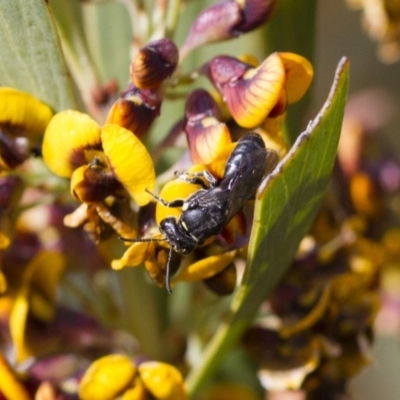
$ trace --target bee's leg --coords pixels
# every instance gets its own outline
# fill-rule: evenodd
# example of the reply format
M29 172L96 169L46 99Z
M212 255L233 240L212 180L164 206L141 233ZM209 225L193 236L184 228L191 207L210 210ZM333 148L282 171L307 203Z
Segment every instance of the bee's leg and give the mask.
M169 202L165 200L157 195L151 192L147 189L145 189L147 193L149 193L156 201L160 202L164 206L173 208L182 207L185 201L186 200L180 199L176 199L172 201Z
M189 183L201 185L203 189L208 189L211 187L216 187L218 183L217 179L209 172L209 171L205 170L204 171L194 172L186 172L180 173L177 171L175 172L175 176ZM205 178L206 180L209 184L209 186L207 186L203 179L200 178Z

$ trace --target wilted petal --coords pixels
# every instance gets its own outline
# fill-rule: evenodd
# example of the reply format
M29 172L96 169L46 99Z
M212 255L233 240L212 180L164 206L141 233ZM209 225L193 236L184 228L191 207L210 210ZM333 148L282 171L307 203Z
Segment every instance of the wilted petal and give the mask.
M45 132L42 149L44 161L52 172L63 177L70 177L73 171L78 167L88 163L91 158L90 151L101 149L100 128L96 122L86 114L71 110L66 110L55 115L50 122Z
M224 269L233 261L236 255L236 250L232 251L207 257L200 260L190 265L186 268L178 272L177 276L173 278L172 283L176 283L180 281L198 281L206 279L211 277L222 271Z
M149 43L144 47L139 50L131 64L130 68L131 78L133 82L138 88L145 89L155 89L159 87L165 79L171 76L175 69L179 58L179 52L174 42L169 39L164 38Z
M148 391L158 400L187 400L188 398L186 391L184 382L181 373L173 366L165 363L157 362L142 362L138 368L140 377Z
M13 133L15 127L17 133L24 133L27 135L35 135L42 134L53 115L53 112L49 106L29 94L10 87L0 87L0 126L5 125Z
M282 61L286 72L285 87L287 98L289 104L296 102L302 98L310 85L314 74L312 64L302 56L292 53L279 52L278 54Z
M155 173L152 159L146 148L136 136L126 129L114 124L106 124L101 131L101 138L104 152L106 156L111 169L118 180L121 183L138 205L143 206L150 202L152 198L144 189L152 191L155 185Z
M273 391L298 390L307 376L318 367L320 360L320 352L318 346L318 341L312 335L308 334L296 335L287 340L283 340L277 332L258 326L253 326L244 335L243 340L245 347L259 367L259 371L258 375L260 382L265 389Z
M83 400L113 400L125 390L132 382L137 372L137 369L130 359L122 355L114 354L116 355L109 355L101 358L92 363L82 378L79 389L79 398Z

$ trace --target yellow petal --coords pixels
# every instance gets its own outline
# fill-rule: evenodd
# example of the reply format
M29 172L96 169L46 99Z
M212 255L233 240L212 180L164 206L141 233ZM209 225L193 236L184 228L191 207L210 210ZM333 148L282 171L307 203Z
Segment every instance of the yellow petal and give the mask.
M83 181L85 172L88 167L88 165L82 165L74 170L72 173L70 183L70 192L73 197L77 200L82 201L79 197L79 193L76 190L77 185Z
M124 254L121 259L116 259L111 262L111 267L115 270L120 270L126 266L130 266L134 267L138 266L143 262L146 255L147 250L151 243L149 242L136 242L129 247Z
M10 332L15 348L15 356L17 361L22 361L34 354L35 350L27 343L25 329L29 311L43 321L47 321L53 317L55 307L54 302L56 291L56 287L62 272L65 266L64 258L60 253L53 251L40 251L30 262L24 272L23 277L23 283L17 295L10 314Z
M186 268L179 271L177 276L173 277L172 284L180 281L197 281L209 278L213 276L221 271L231 263L234 259L236 254L236 250L234 250L229 252L217 255L210 256L202 259L190 265Z
M283 63L277 53L272 53L258 68L250 69L244 74L243 79L239 80L236 85L225 85L223 90L225 99L232 116L239 125L246 128L253 128L259 125L267 116L274 107L280 98L285 80L285 71Z
M10 239L4 233L0 232L0 250L2 250L8 247L10 243Z
M158 400L184 400L188 399L182 376L176 368L169 364L158 362L144 362L138 366L140 376L147 390Z
M0 393L4 395L6 399L11 400L32 400L29 394L25 388L19 380L15 372L11 368L4 357L0 351L0 377L1 375L0 384Z
M180 179L175 179L175 180L168 182L163 188L160 193L160 197L167 202L180 199L187 199L191 195L199 190L201 187L200 185L192 184ZM156 220L158 224L164 219L168 217L173 217L180 218L182 211L180 207L178 208L167 207L162 204L158 201L156 208ZM192 168L189 172L196 172ZM198 170L205 170L204 166L201 167L203 168Z
M143 383L139 377L137 377L134 382L133 387L126 390L122 396L122 400L150 400L149 395Z
M82 400L113 400L125 390L132 382L136 374L137 370L136 366L132 363L130 359L122 355L115 354L102 357L91 364L91 365L85 373L80 383L79 390L79 398Z
M227 161L237 144L237 142L235 142L227 145L216 155L212 162L206 165L205 167L212 175L218 179L222 179L224 175Z
M7 281L5 276L3 272L0 269L0 294L3 294L7 289ZM0 309L1 311L1 306Z
M29 289L27 285L24 285L20 290L15 300L10 314L9 327L12 340L15 350L15 358L17 362L23 361L24 360L32 355L30 349L26 346L25 339L25 329L28 316L29 306L28 297Z
M96 122L88 115L74 110L66 110L55 115L51 120L45 132L42 149L44 161L52 172L63 177L70 177L73 171L78 167L87 163L91 159L90 155L92 151L101 148L100 128Z
M52 318L54 311L54 302L56 294L56 289L62 273L65 267L65 258L60 252L54 251L41 251L31 260L24 272L23 279L24 283L31 286L31 296L34 288L34 298L36 302L32 302L30 305L31 311L37 318L44 320L48 320Z
M278 53L284 65L286 71L285 88L287 95L288 103L294 103L301 99L309 87L313 77L313 68L310 62L302 56L292 53L280 52L282 53Z
M152 158L143 144L132 132L124 128L114 124L108 124L103 127L101 134L103 149L109 163L110 167L119 181L125 188L138 205L143 206L150 202L152 198L144 189L152 191L155 185L155 173Z
M4 124L18 127L26 131L27 134L37 135L38 134L42 134L53 115L53 112L49 106L27 93L8 87L0 87L0 125Z
M229 130L226 124L220 122L213 117L206 117L190 129L186 129L189 142L189 146L192 159L195 164L203 163L204 164L212 162L213 160L219 152L232 142L231 139Z

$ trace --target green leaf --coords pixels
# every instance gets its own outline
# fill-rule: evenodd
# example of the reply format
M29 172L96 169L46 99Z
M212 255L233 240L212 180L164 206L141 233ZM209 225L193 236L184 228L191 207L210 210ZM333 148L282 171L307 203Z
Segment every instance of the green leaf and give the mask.
M255 206L253 230L250 240L246 271L241 285L233 300L229 320L221 326L205 351L205 357L201 366L188 377L188 388L193 394L213 372L224 355L235 342L253 319L260 304L268 297L290 265L294 257L300 241L308 231L317 211L330 178L333 167L341 129L347 93L349 62L343 58L338 67L333 85L329 96L321 111L298 138L291 150L259 187Z
M132 40L132 18L126 7L119 3L113 2L103 4L89 3L83 5L83 11L85 31L90 51L95 63L98 67L101 80L105 82L111 79L117 79L122 90L129 82L129 69L131 54L130 55Z
M88 107L92 102L92 91L100 82L99 74L93 61L91 56L85 34L82 7L81 3L77 0L70 0L66 1L60 0L50 0L51 10L57 24L59 34L61 39L63 51L69 67L81 94L83 101Z
M278 0L276 11L268 22L263 30L265 40L263 42L268 54L277 51L293 52L302 55L310 61L314 66L314 57L316 37L317 8L317 0L297 1L299 0ZM293 145L299 131L299 124L302 126L304 115L311 101L311 91L309 90L303 98L297 103L289 105L286 123L287 129L286 135L289 143Z
M47 2L43 0L0 0L0 56L1 60L0 67L0 83L4 86L11 86L27 92L46 102L57 111L69 108L76 108L77 103L68 70L65 63L55 28L50 15Z

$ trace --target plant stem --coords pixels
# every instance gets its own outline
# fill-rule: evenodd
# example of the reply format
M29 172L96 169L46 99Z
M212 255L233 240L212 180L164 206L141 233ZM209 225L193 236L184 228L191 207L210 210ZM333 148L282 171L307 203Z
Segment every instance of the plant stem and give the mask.
M167 10L166 20L166 24L165 37L168 38L172 39L179 19L180 7L180 0L169 0Z
M237 339L241 332L246 327L240 323L232 324L227 322L222 324L221 324L211 341L208 345L204 353L203 358L199 367L194 366L191 371L186 380L189 396L193 396L199 389L212 375L220 363L222 359Z
M156 293L157 288L148 282L141 268L126 268L117 272L123 303L123 309L125 320L123 321L127 330L136 337L141 346L141 350L147 356L156 360L164 360L164 349L162 345L161 334L161 322L159 316L159 310Z

